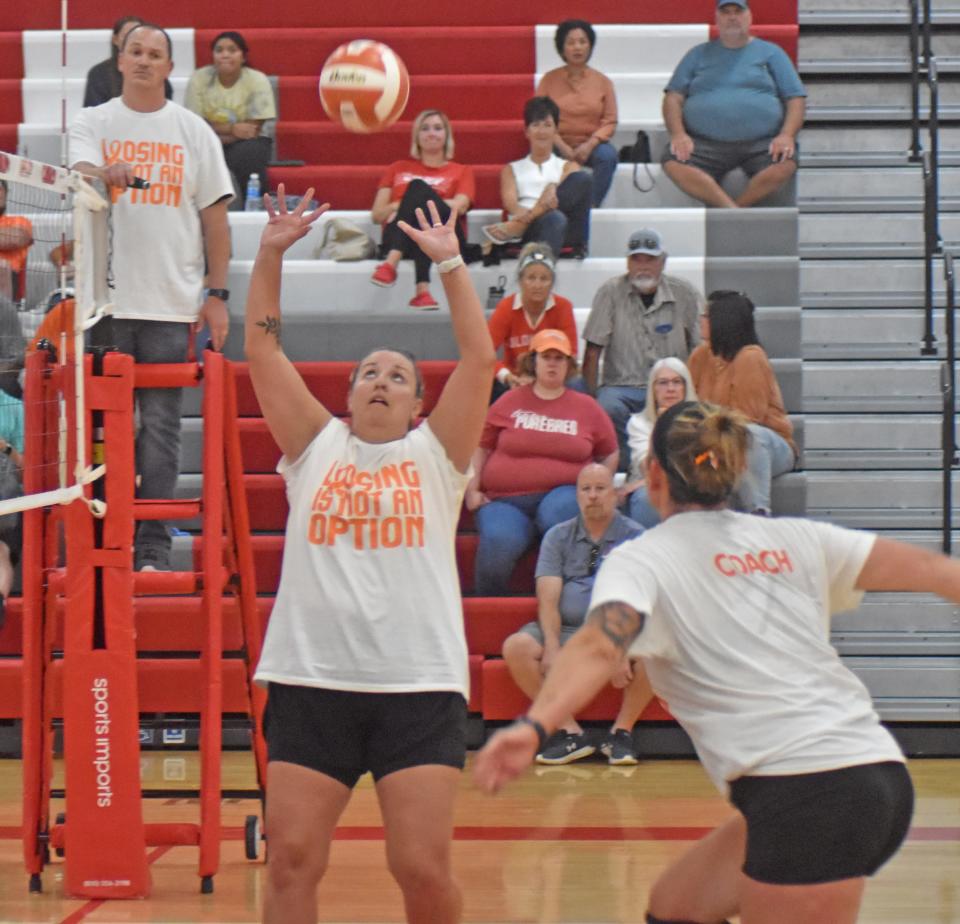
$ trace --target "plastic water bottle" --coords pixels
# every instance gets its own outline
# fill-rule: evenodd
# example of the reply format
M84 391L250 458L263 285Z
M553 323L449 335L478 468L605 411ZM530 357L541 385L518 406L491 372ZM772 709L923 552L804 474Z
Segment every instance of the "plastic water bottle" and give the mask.
M261 185L259 175L254 173L249 176L245 200L245 211L257 211L262 210Z

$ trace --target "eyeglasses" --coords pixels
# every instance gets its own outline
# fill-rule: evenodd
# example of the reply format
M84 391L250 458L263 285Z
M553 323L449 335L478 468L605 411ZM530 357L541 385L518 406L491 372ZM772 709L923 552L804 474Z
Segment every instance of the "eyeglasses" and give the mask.
M598 545L593 545L591 548L588 564L588 576L594 576L599 566L600 560L601 547Z

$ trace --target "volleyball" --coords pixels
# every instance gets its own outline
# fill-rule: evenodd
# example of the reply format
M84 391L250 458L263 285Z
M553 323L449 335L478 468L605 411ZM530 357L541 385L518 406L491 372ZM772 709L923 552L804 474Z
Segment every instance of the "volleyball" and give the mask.
M371 40L356 40L338 47L329 57L322 68L319 84L319 93L322 105L328 116L352 132L361 133L374 133L382 130L395 122L403 112L409 96L410 82L407 70L402 60L387 45Z

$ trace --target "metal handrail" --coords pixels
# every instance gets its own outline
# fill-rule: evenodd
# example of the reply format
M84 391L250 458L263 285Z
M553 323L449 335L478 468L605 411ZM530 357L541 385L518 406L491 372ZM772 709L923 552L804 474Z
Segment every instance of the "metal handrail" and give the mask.
M952 476L958 461L957 452L955 414L956 409L955 311L956 307L954 261L953 253L945 252L943 258L946 294L945 315L946 361L941 365L940 378L942 398L942 428L941 432L942 454L942 547L945 554L950 555L952 544Z

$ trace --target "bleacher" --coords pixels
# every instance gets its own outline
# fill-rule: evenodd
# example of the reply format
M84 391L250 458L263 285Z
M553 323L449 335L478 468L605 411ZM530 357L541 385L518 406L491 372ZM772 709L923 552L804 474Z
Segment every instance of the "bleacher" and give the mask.
M557 291L573 300L581 330L598 284L624 269L623 245L631 230L648 225L661 230L670 254L666 269L703 289L732 288L748 292L759 307L759 334L771 357L803 450L802 469L774 481L776 512L813 515L935 543L938 373L934 362L916 360L909 341L918 339L919 171L903 162L907 130L877 102L875 89L846 91L847 83L874 84L850 73L855 54L806 41L792 0L753 0L755 33L784 45L811 86L811 114L801 138L801 169L796 182L750 212L706 210L679 191L653 162L635 187L632 166L621 164L604 208L593 212L590 258L560 263ZM442 107L453 117L457 160L475 165L478 199L469 218L470 240L500 212L497 176L503 163L524 153L520 111L541 73L557 65L552 22L582 12L558 3L507 4L499 0L469 11L430 2L383 11L373 6L324 10L322 28L312 7L285 9L281 26L268 8L243 0L231 7L229 26L245 33L254 65L279 79L278 156L305 160L305 166L274 168L270 180L298 193L315 184L340 214L371 230L368 210L383 166L407 152L411 117L425 105ZM313 257L318 234L296 244L286 263L283 287L285 348L296 362L343 362L387 341L432 362L452 359L453 345L439 282L432 287L442 311L426 316L407 309L413 267L401 266L398 286L388 291L369 285L373 261L339 265ZM960 705L955 656L960 653L960 635L949 607L877 596L835 625L841 651L870 687L885 718L958 722ZM655 162L667 142L659 111L662 88L683 51L710 36L714 0L691 0L673 9L606 1L589 11L599 36L592 64L610 75L617 85L621 119L614 144L629 144L641 128L649 133ZM0 147L59 162L60 33L42 5L16 13L19 27L39 31L0 35ZM383 134L357 139L324 120L315 92L322 60L342 41L361 35L386 41L406 60L413 80L406 117ZM519 565L508 601L466 600L473 686L470 710L489 721L511 718L523 705L498 656L501 640L533 614L532 551ZM279 573L285 500L274 466L277 455L248 392L241 404L260 593L266 615ZM175 27L175 98L180 98L194 65L207 62L209 42L223 24L221 12L176 1L164 6L163 21ZM79 105L85 70L106 55L111 20L124 10L111 4L75 11L68 43L68 112ZM231 212L233 251L229 281L235 318L243 303L263 215ZM804 0L814 36L867 20L876 4L856 0ZM197 492L202 424L197 395L187 394L180 494ZM457 544L463 588L470 591L475 537L465 516ZM470 269L481 297L503 276L512 285L515 263ZM188 568L199 543L190 533L175 538L176 562ZM0 653L16 653L16 616L0 637ZM609 719L616 702L606 693L587 715ZM342 404L346 375L332 367L325 371ZM242 360L239 324L235 325L225 352ZM894 51L868 40L856 46L878 59ZM954 202L956 175L943 176L944 201ZM187 619L169 625L188 650ZM846 20L824 4L845 4ZM665 718L655 705L644 718ZM875 107L866 123L856 113ZM798 226L796 192L804 212Z

